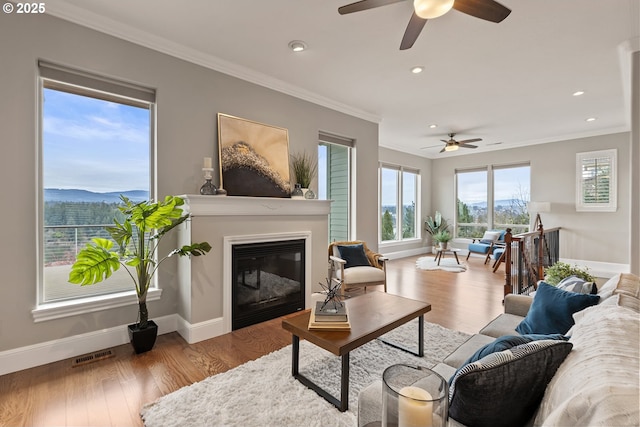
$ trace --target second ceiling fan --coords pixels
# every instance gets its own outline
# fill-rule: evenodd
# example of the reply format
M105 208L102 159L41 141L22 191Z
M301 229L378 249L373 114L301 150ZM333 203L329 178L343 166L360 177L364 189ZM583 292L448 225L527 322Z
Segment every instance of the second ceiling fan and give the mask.
M478 147L476 145L472 145L469 143L482 141L482 139L480 138L469 139L461 141L454 140L455 133L451 133L447 135L449 136L449 140L440 140L445 143L445 147L443 147L440 153L447 151L454 151L461 147L464 148L469 148L474 149Z
M428 19L432 19L441 16L447 12L452 8L469 15L492 22L498 23L505 19L512 11L494 0L413 0L414 6L414 10L404 34L399 50L405 50L411 48L417 39ZM407 0L363 0L346 5L339 8L338 12L342 15L366 10L401 2Z

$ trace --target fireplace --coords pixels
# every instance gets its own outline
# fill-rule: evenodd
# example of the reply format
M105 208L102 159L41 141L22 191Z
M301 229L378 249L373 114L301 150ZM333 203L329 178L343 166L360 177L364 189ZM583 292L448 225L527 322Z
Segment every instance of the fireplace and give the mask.
M237 244L233 244L231 248L231 294L232 330L234 330L304 309L305 305L305 239L271 241Z
M298 253L301 261L299 270L288 266L298 256L269 252L285 266L285 271L279 275L293 281L300 281L302 295L298 304L286 304L282 312L307 308L313 291L320 288L318 283L324 283L327 273L328 217L332 201L282 198L250 197L217 197L198 195L186 195L184 208L191 214L191 218L178 227L178 245L187 245L195 242L208 241L212 246L212 251L205 257L178 257L177 331L190 344L230 332L239 326L232 325L233 312L238 310L233 308L233 284L238 281L238 274L233 273L233 247L237 245L250 245L268 242L279 242L304 241L304 253ZM271 266L266 267L273 260L253 261L253 256L240 265L240 282L244 273L244 287L257 286L256 270L260 270L260 288L264 286L266 273L274 274ZM275 302L267 299L261 306L269 306L268 317L282 315L269 310L275 310ZM289 275L291 270L298 271L302 279L298 280ZM247 321L246 317L240 323Z

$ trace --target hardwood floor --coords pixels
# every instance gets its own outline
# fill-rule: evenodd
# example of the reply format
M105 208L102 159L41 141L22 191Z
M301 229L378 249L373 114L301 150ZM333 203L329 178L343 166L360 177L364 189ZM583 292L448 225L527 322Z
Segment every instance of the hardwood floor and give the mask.
M159 336L152 352L136 355L129 344L115 347L115 357L72 368L72 359L69 359L6 375L0 377L0 426L142 426L139 411L142 406L164 395L217 373L223 372L290 344L292 336L280 327L281 319L275 319L189 346L176 332ZM467 262L469 267L465 273L417 270L415 266L417 256L390 261L388 267L388 292L411 298L430 302L433 310L424 317L426 321L469 333L475 333L492 319L502 312L503 276L500 271L494 274L488 264L483 266L483 258L473 257Z

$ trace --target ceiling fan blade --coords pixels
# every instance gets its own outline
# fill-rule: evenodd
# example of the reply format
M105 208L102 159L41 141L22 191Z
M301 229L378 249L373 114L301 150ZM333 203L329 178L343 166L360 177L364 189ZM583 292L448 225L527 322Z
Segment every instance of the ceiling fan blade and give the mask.
M493 22L498 23L505 19L511 12L511 10L499 3L493 0L456 0L453 5L453 8L464 13L481 19Z
M458 141L459 144L463 144L467 143L483 141L482 140L481 138L474 138L476 139L471 139L460 141Z
M357 2L343 6L338 8L338 12L342 15L357 12L375 8L401 2L406 0L362 0Z
M441 147L441 144L436 145L428 146L427 146L419 148L422 150L425 149L429 149L434 148Z
M442 153L446 151L446 150L447 149L443 148L438 152L441 153Z
M405 32L400 46L400 50L406 50L412 47L422 30L428 19L419 18L414 11L411 17Z
M479 148L477 146L469 144L464 144L460 143L459 146L463 148L473 148L471 149Z
M450 142L446 140L440 140L446 144L447 144Z

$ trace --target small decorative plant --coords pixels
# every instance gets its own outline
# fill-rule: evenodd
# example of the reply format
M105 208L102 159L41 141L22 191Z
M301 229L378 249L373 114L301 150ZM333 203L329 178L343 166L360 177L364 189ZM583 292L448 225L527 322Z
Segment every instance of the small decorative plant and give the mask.
M446 220L444 219L439 211L436 211L434 217L430 216L426 218L425 223L425 229L430 235L435 236L438 232L443 231L448 231L448 225Z
M596 280L592 275L588 273L588 268L582 268L577 266L571 266L570 264L562 262L556 262L555 264L545 269L545 277L544 281L547 283L556 286L562 279L572 276L576 276L588 282L592 282Z
M296 183L300 184L302 188L309 188L310 185L317 172L317 163L314 157L305 152L291 155L291 168L295 177Z
M208 242L196 243L173 250L163 258L157 259L156 254L161 239L170 231L190 217L179 207L185 203L181 197L168 196L161 202L147 202L133 203L126 197L121 195L122 205L118 207L124 218L122 224L114 218L114 226L106 227L106 231L111 235L113 241L102 238L94 238L78 254L69 276L69 282L84 286L98 283L108 278L123 265L134 283L138 299L139 313L138 329L146 329L148 325L148 313L146 303L147 293L154 275L163 261L176 254L180 256L203 255L210 251L211 247ZM114 241L118 244L117 250L112 250ZM135 269L135 274L126 268L131 267Z
M440 230L435 234L433 236L433 240L436 242L447 244L451 239L452 241L452 236L450 232L447 230Z

